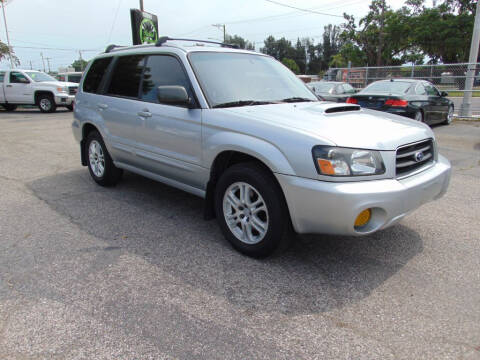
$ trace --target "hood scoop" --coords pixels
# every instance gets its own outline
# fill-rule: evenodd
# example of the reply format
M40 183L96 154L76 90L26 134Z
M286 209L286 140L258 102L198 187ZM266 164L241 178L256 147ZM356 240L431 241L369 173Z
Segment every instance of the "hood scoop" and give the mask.
M341 106L335 106L328 108L323 112L328 113L334 113L343 112L354 111L358 111L362 108L360 106L356 105L345 105Z

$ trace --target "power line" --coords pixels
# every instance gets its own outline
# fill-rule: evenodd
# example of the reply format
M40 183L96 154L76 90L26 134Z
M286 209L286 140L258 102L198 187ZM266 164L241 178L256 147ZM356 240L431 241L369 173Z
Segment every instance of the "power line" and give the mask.
M114 26L116 22L117 17L121 4L123 0L119 0L118 3L118 4L114 17L111 27L107 43L110 43L111 37L113 32Z
M305 12L318 14L321 15L336 17L343 18L343 16L341 15L330 14L317 11L310 9L306 9L300 8L285 4L277 2L273 0L265 0L265 1L281 6L294 9Z
M66 48L62 48L42 47L38 47L20 46L14 46L14 48L28 49L47 50L69 51L71 51L78 52L79 50L85 52L98 52L104 50L102 49L80 49Z

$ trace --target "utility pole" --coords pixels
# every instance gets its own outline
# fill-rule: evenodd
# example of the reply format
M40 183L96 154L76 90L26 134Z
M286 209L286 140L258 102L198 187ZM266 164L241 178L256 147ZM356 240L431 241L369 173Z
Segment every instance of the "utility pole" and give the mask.
M377 51L377 66L382 66L382 56L384 41L384 30L385 10L385 1L383 0L381 2L380 28L379 39L379 45Z
M45 59L47 60L49 73L51 73L50 60L52 59L48 57Z
M226 25L224 24L213 24L211 25L220 29L221 28L223 28L223 41L225 44L226 40Z
M2 6L4 22L6 34L8 49L9 47L9 57L12 70L13 69L15 68L11 52L13 50L10 43L8 30L7 25L5 9L5 0L0 0L2 2Z
M29 61L30 65L30 69L33 70L32 61L31 60Z
M470 117L472 114L471 108L472 92L473 85L475 74L476 65L478 58L478 54L480 38L480 2L477 0L475 18L473 31L470 50L469 59L468 69L465 81L465 86L463 100L460 110L460 116L465 117Z
M44 53L40 52L40 55L42 59L43 67L43 71L46 72L45 65L44 56L43 58L43 54Z
M139 0L140 4L140 10L143 12L144 11L143 0Z

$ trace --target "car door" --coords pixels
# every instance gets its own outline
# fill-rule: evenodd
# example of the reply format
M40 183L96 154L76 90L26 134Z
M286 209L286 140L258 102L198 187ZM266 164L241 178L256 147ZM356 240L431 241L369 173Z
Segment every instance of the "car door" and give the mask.
M424 82L424 84L428 97L429 104L431 109L431 113L430 120L435 122L442 121L445 116L444 114L448 111L448 106L449 105L445 106L443 101L444 99L440 96L440 92L429 82Z
M417 82L412 94L409 97L408 102L417 107L423 111L424 122L431 122L435 115L433 105L426 90L424 82Z
M32 89L30 85L30 81L24 73L17 71L11 71L9 77L9 81L5 85L5 94L6 100L10 103L27 104L31 102L33 98L33 94Z
M137 161L143 169L196 188L200 188L204 185L206 170L201 166L202 142L201 136L202 112L201 108L189 108L185 106L168 105L159 103L157 96L157 87L162 86L184 86L191 99L195 98L191 84L181 62L176 56L164 54L165 55L150 55L147 60L140 91L140 98L142 102L141 110L137 115L141 123L137 131Z
M116 58L112 64L109 73L109 77L104 85L103 93L97 97L96 106L104 122L105 134L110 145L112 154L115 161L134 166L136 159L135 153L136 147L137 128L142 125L142 119L137 115L141 110L142 105L139 99L139 91L146 55L124 55Z

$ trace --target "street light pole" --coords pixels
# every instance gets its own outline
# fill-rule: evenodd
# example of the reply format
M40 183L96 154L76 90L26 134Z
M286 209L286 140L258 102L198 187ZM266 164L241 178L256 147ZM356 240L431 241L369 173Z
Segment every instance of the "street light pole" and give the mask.
M471 106L472 92L475 75L476 67L478 56L480 37L480 1L477 1L475 19L474 26L471 43L469 58L468 70L466 75L463 102L460 109L460 117L469 117L472 115Z
M9 49L9 57L12 70L14 68L14 64L13 59L11 54L12 50L12 48L10 44L9 35L7 25L5 10L5 0L0 0L2 2L2 6L4 21L5 28L7 40L7 44Z
M211 25L220 29L221 28L223 28L223 41L225 44L226 40L226 25L224 24L213 24Z

